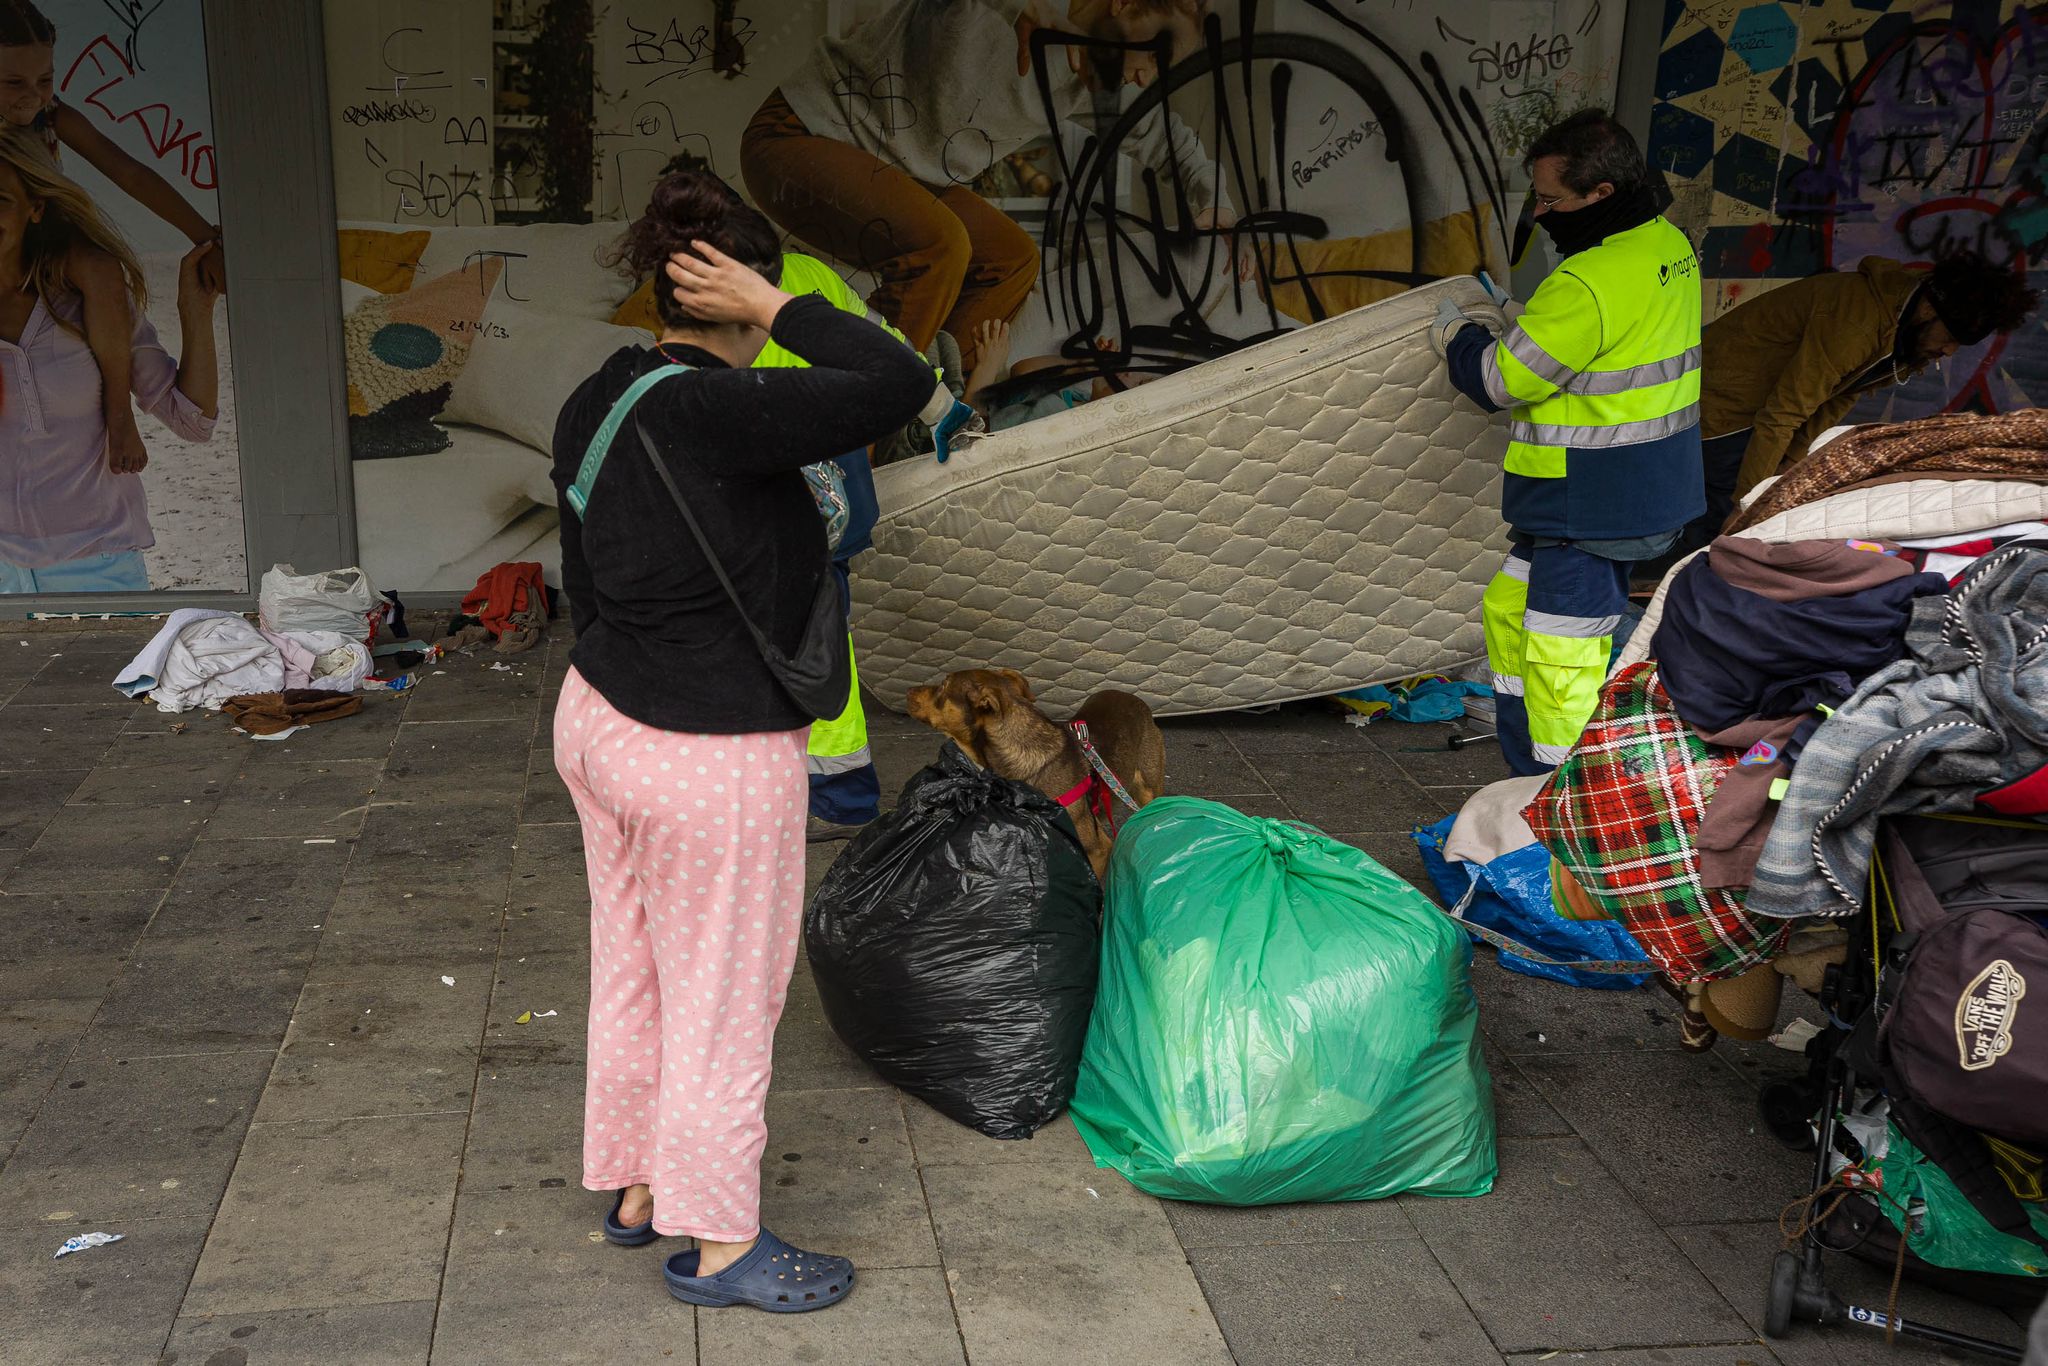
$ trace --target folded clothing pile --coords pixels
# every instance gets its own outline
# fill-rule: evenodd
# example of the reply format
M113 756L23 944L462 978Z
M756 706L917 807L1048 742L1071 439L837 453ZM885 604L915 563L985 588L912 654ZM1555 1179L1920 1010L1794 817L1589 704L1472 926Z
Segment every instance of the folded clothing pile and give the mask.
M2036 819L2048 810L2048 551L2020 542L1975 562L1948 597L1918 602L1898 661L1867 679L1813 735L1787 787L1779 816L1757 860L1749 902L1752 911L1769 917L1848 916L1862 906L1880 822L1890 816L1985 811Z
M1900 659L1916 601L1944 596L1948 586L1941 574L1919 573L1894 543L1862 540L1814 540L1778 544L1725 535L1675 575L1652 644L1662 687L1674 711L1708 747L1739 756L1705 807L1697 840L1701 882L1708 888L1747 888L1793 764L1821 722L1867 678Z

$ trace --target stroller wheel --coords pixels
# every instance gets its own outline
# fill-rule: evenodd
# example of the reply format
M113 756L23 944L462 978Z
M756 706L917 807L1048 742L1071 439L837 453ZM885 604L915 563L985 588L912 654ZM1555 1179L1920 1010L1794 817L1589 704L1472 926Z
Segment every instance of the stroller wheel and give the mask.
M1758 1097L1760 1116L1771 1135L1782 1144L1796 1152L1810 1152L1817 1146L1811 1122L1820 1101L1812 1086L1803 1080L1774 1082L1765 1086Z
M1765 1308L1764 1330L1767 1337L1780 1338L1786 1335L1792 1322L1802 1264L1799 1254L1789 1251L1781 1251L1775 1257L1772 1264Z

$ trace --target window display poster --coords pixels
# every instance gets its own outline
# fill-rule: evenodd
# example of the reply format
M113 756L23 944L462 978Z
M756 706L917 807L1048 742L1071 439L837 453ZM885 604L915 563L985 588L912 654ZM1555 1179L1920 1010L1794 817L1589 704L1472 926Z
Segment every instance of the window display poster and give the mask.
M558 561L550 444L561 402L620 346L651 342L651 286L608 267L606 254L670 166L708 168L771 218L788 246L836 270L865 305L968 385L987 380L991 426L1025 424L1436 279L1487 268L1503 279L1526 184L1520 156L1550 121L1611 99L1625 6L1591 0L1503 0L1451 16L1440 7L1333 0L1182 0L1131 6L1053 0L329 0L324 7L357 514L362 563L381 587L464 590L501 560Z
M0 0L0 280L12 284L0 306L0 443L10 476L0 483L0 594L187 589L246 592L245 536L224 298L226 243L219 234L210 94L200 0L164 0L152 5L108 5L95 0Z

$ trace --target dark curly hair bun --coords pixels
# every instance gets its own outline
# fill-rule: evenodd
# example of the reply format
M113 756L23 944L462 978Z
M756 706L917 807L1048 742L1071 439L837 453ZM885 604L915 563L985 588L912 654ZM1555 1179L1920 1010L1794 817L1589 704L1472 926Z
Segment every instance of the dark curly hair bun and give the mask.
M1941 258L1931 270L1926 289L1936 313L1960 345L1974 345L1993 333L2010 333L2021 326L2039 305L2039 294L2024 284L2022 275L2012 268L1996 265L1974 250L1962 249Z
M706 169L672 170L655 185L648 209L629 229L609 258L637 279L655 279L655 307L665 327L688 328L702 323L676 302L664 271L669 257L676 254L697 255L692 244L701 240L759 273L772 283L780 282L781 246L775 227L757 210L747 205L731 187Z

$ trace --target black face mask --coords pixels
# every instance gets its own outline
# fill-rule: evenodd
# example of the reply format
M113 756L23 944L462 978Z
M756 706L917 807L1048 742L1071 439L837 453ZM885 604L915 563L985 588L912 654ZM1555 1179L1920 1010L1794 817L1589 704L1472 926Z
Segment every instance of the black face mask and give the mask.
M1654 181L1625 190L1618 190L1599 200L1574 210L1549 210L1535 220L1551 237L1561 256L1567 257L1597 245L1609 237L1647 223L1657 216L1671 199L1660 175Z

